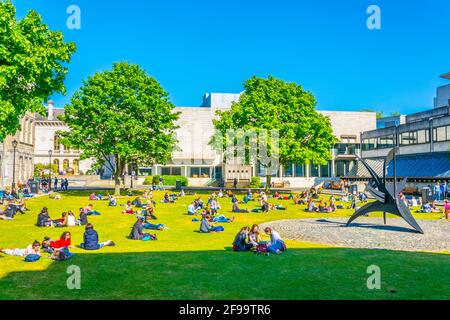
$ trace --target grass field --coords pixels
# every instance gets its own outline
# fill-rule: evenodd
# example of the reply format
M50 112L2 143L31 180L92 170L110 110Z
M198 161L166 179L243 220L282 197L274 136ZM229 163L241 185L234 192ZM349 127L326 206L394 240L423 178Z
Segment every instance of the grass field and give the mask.
M294 206L291 201L278 201L289 207L287 211L273 211L267 214L259 213L237 214L235 223L223 224L225 232L217 234L198 234L199 223L191 221L192 217L186 215L187 205L195 197L186 195L175 204L157 204L156 211L160 223L166 224L170 229L165 231L156 231L159 241L131 241L126 238L136 217L121 215L122 207L109 208L106 201L94 201L95 209L102 212L101 216L90 218L102 240L113 239L118 246L104 248L100 251L86 252L79 248L71 249L75 254L71 260L64 262L55 262L45 257L35 263L25 263L22 258L0 255L0 299L450 299L450 255L444 254L401 252L396 251L334 248L316 244L287 241L288 251L278 256L257 256L251 253L236 253L231 251L231 244L237 231L243 226L275 220L320 217L350 217L350 210L341 210L336 214L318 214L306 213L303 206ZM45 235L57 239L65 228L39 228L34 226L37 215L43 206L48 206L52 218L59 218L62 211L72 210L77 213L79 208L88 204L88 193L73 191L62 195L62 200L51 200L46 196L28 201L29 212L25 215L17 215L15 221L0 221L0 247L9 248L24 247L36 239L40 241ZM366 283L368 277L367 266L378 265L382 273L382 285L380 290L368 290ZM67 267L75 264L81 268L81 290L68 290L66 283L68 276ZM84 227L69 228L72 233L72 244L77 245L81 243ZM221 199L222 213L228 217L232 216L230 198ZM440 219L440 215L415 215L420 219ZM119 204L123 204L130 198L124 197L119 199ZM155 199L159 201L162 197L161 193L155 192Z

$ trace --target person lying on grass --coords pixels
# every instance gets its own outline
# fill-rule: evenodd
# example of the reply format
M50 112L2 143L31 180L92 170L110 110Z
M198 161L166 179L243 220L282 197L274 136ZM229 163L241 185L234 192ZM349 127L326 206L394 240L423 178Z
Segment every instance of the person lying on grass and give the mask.
M249 250L252 246L251 244L247 243L248 234L249 232L249 227L245 226L238 233L235 237L233 243L233 251L241 251L241 252Z
M210 224L211 216L206 214L204 214L201 221L200 228L200 232L203 233L220 232L224 231L224 228L221 226L213 226Z
M100 212L96 211L93 209L93 205L91 204L90 204L86 207L82 209L85 211L88 216L93 215L97 216L102 214Z
M83 236L83 238L84 242L80 244L80 247L86 250L97 250L102 248L106 246L115 246L115 245L114 241L108 240L104 242L99 242L98 232L94 230L94 226L92 224L88 223L85 228L85 232Z
M122 214L133 214L135 213L133 209L133 207L131 201L127 201L127 202L123 211L122 210Z
M140 219L144 219L145 224L144 222L143 228L149 230L156 230L163 231L169 229L163 224L153 224L148 221L147 217L143 216L145 217L140 217Z
M226 217L223 215L217 216L219 217L213 217L215 216L206 213L206 210L205 213L208 218L209 222L216 223L230 223L234 222L235 218L236 217L232 217L231 219Z
M232 212L239 213L249 213L250 211L251 210L245 209L240 209L238 205L238 202L235 202L233 203Z
M268 252L273 253L279 254L286 250L286 246L284 242L278 232L274 231L271 227L266 227L265 230L264 230L266 234L270 236L270 241L271 242L267 243L267 248Z
M102 198L103 198L101 194L97 195L94 193L93 193L89 196L89 200L91 201L95 201L102 200Z
M39 241L34 241L34 242L25 248L23 249L17 249L19 248L13 249L0 249L0 253L1 252L7 255L19 257L25 257L31 254L37 255L41 256L40 249L40 245L41 245Z
M157 239L156 235L149 234L149 233L143 233L145 222L146 224L145 219L141 218L143 217L138 217L137 221L135 222L133 226L130 234L129 237L131 240L140 240L144 241L153 240L157 240Z

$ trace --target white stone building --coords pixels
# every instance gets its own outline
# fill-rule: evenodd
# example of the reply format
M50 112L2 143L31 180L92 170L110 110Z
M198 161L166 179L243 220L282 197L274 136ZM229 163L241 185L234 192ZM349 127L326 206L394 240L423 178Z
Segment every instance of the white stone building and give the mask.
M0 182L1 188L10 187L12 183L25 182L31 177L33 176L34 168L34 135L35 119L34 114L28 113L21 119L21 129L13 136L8 136L0 145ZM15 170L13 169L14 159L14 154L13 141L17 141L17 145L15 155Z
M58 116L63 114L64 110L55 108L51 99L48 103L46 116L44 117L38 114L35 117L35 130L34 153L34 163L48 164L50 161L58 166L58 171L61 175L71 171L74 175L85 174L90 170L92 162L91 160L80 160L80 151L69 148L61 144L57 136L57 131L64 131L68 130L68 126L63 122L58 120Z

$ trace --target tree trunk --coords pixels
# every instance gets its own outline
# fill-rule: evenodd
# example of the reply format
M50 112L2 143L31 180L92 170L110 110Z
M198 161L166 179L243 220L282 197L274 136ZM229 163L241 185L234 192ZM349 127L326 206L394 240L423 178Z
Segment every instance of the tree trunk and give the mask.
M121 186L121 176L122 172L121 168L120 159L118 155L115 155L115 170L114 174L115 186L115 190L114 195L116 196L120 196Z

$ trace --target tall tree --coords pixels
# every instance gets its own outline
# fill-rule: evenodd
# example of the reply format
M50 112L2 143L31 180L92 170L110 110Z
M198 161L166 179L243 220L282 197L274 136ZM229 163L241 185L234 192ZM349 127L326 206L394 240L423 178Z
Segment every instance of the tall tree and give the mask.
M20 118L24 116L26 112L45 112L43 102L49 99L50 95L54 93L65 93L65 88L63 82L68 71L66 64L70 62L71 57L76 48L74 43L65 43L63 33L49 30L48 26L42 23L40 15L34 11L30 11L24 19L16 21L16 10L13 4L9 1L0 1L0 141L3 141L6 135L15 133L20 127Z
M60 133L63 143L83 150L81 157L84 159L91 158L95 159L97 167L105 165L113 172L115 180L115 193L120 194L120 178L127 163L150 165L156 163L165 163L171 159L172 152L176 146L176 140L174 132L177 128L175 122L178 118L178 113L173 111L174 105L170 102L168 94L155 79L149 76L138 66L124 62L114 64L112 70L97 73L85 81L81 89L74 94L70 104L66 106L64 116L59 118L69 126L70 131Z
M276 151L279 163L283 165L293 162L302 163L326 164L331 158L330 150L337 141L333 134L330 119L316 111L316 100L312 93L305 91L302 86L295 83L287 83L270 75L267 79L263 78L253 77L244 83L245 90L238 102L233 103L231 109L217 112L218 119L213 121L217 132L209 143L217 150L224 150L231 137L225 133L229 129L259 132L263 129L268 131L279 130L279 144ZM273 139L258 135L257 144L263 139L263 144L267 142L268 156L273 155L274 148ZM250 139L245 139L245 145L248 152L252 146ZM246 151L246 158L241 160L247 163L252 162Z

